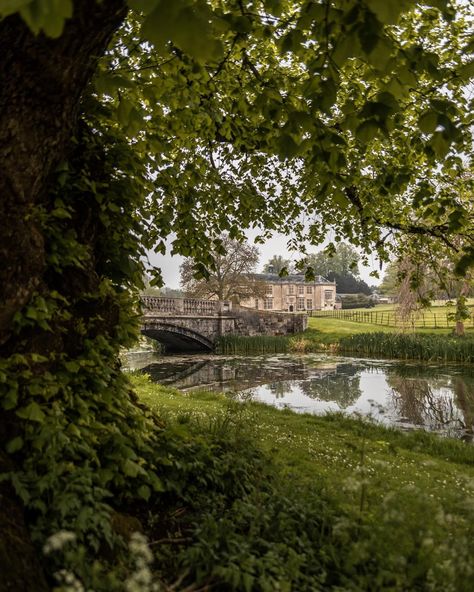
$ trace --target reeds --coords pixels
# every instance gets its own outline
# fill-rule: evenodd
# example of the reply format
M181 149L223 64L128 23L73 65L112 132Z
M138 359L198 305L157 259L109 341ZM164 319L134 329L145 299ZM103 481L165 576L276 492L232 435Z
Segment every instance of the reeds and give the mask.
M289 338L286 336L269 336L265 335L253 336L246 336L228 335L219 337L216 346L216 353L221 354L241 354L245 355L273 353L286 353L289 349Z
M378 356L391 358L420 360L470 363L474 363L474 339L470 337L458 337L443 335L403 334L394 333L364 333L341 338L339 342L339 351L346 353L356 353L371 356Z

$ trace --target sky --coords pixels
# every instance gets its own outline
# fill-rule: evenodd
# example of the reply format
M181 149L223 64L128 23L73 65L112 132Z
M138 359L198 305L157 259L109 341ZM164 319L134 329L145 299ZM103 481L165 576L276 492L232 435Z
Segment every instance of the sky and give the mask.
M179 288L180 281L179 272L179 267L183 260L181 256L164 255L148 252L150 262L161 269L164 281L166 286L172 288ZM275 255L280 255L291 260L297 260L297 254L290 252L287 248L287 243L288 237L282 234L275 233L271 239L262 244L257 245L260 252L260 260L257 268L257 272L262 271L263 266L269 259ZM379 263L374 255L370 267L363 267L359 264L360 277L370 285L378 285L381 281L369 275L372 270L379 270ZM246 231L247 237L251 244L258 232L254 231ZM311 247L308 242L306 246L309 252L314 252L322 249L322 246L318 247ZM171 242L167 244L170 246Z

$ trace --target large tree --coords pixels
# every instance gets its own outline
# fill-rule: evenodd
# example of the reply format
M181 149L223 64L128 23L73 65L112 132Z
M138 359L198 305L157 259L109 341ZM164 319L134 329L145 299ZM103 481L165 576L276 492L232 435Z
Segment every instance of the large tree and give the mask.
M213 265L213 253L223 232L242 239L244 227L256 226L265 234L276 229L292 235L292 246L324 240L328 228L365 250L376 247L384 258L394 236L409 232L424 240L453 247L460 273L474 260L472 222L464 203L439 192L436 177L458 178L463 165L458 155L470 152L470 110L465 86L472 73L472 46L466 4L435 0L419 3L414 0L334 0L316 3L304 0L195 1L191 0L14 0L0 3L0 222L0 382L1 558L1 576L12 590L45 589L29 534L39 549L50 534L65 529L75 531L77 552L48 560L48 574L65 567L80 575L88 588L111 590L96 550L121 548L111 525L112 510L130 506L139 499L155 499L163 487L158 476L171 461L146 410L138 410L117 362L118 351L136 338L136 289L143 274L142 264L146 247L164 251L166 238L174 231L173 251L196 258L202 274ZM449 238L453 232L466 236L459 250ZM127 558L123 554L118 566L126 572Z
M270 258L266 264L264 265L263 270L266 273L270 273L279 274L282 272L291 273L292 269L292 264L291 260L287 259L280 255L275 255Z
M186 259L180 267L181 286L188 297L199 298L216 298L221 301L228 300L239 302L243 299L265 297L265 288L263 284L255 279L254 275L259 258L259 251L255 246L237 241L225 236L222 237L219 251L213 254L214 264L205 277L196 274L196 270L194 260L190 258Z
M338 293L349 293L354 294L361 293L369 295L373 292L368 284L359 277L359 271L358 264L361 258L356 249L345 243L341 243L336 246L331 245L329 249L309 254L301 264L310 269L313 274L322 276L331 281L335 281L337 286Z
M355 277L359 276L358 264L360 260L360 256L354 248L349 245L344 243L339 243L335 248L331 244L331 248L314 253L308 255L304 263L311 268L315 274L326 277L333 272L341 275L351 275Z

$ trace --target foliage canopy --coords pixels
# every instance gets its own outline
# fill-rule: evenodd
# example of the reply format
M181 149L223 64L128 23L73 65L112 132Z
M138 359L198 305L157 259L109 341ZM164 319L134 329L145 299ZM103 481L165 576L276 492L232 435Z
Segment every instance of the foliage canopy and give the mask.
M231 0L216 2L129 0L130 14L106 56L101 60L94 81L94 94L107 110L108 124L122 127L154 178L150 204L150 233L158 250L164 250L164 239L174 230L173 251L186 256L195 255L201 269L212 264L208 244L225 231L233 238L242 237L242 228L255 225L265 233L277 227L291 235L293 247L305 237L316 243L323 240L329 228L359 247L377 248L384 257L394 235L407 231L438 243L449 243L449 235L462 229L472 237L472 210L453 193L452 183L460 179L466 165L460 156L471 153L472 102L465 90L474 71L472 34L467 5L434 0L420 4L412 0L314 2L303 0L254 0L242 3ZM32 31L57 36L72 13L72 2L9 2L2 15L18 10ZM461 272L473 259L472 239L458 252ZM449 180L450 188L440 186L440 179Z

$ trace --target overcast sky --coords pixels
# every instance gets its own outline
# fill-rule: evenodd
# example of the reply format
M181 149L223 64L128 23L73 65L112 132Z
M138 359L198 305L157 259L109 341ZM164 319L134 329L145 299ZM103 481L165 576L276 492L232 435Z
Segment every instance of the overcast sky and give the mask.
M150 262L161 269L166 286L172 288L179 288L180 281L179 272L179 267L183 259L182 257L149 253ZM269 259L275 255L280 255L291 260L297 260L297 254L290 252L287 248L287 237L281 234L275 233L271 239L262 244L257 245L260 252L260 259L257 271L262 271L263 266ZM377 285L381 281L369 276L370 272L374 270L379 270L379 262L374 256L371 262L371 267L365 267L359 266L361 278L366 281L369 285ZM253 243L254 238L258 233L255 231L247 231L247 235L249 242ZM308 252L314 252L322 248L311 247L307 245Z

